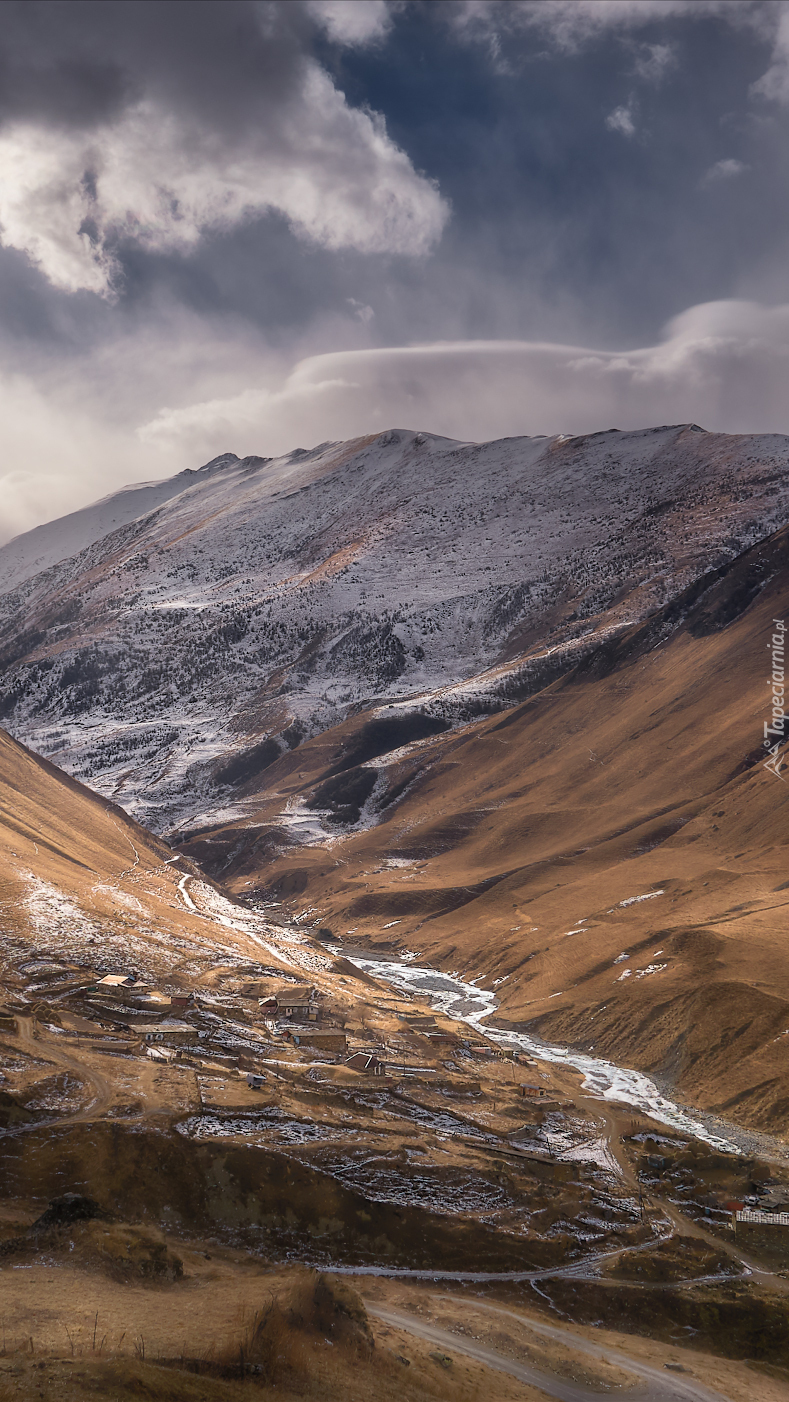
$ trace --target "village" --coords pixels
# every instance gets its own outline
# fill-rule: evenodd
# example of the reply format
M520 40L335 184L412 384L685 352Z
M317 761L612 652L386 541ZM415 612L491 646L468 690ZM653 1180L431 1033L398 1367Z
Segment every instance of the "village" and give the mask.
M359 1205L379 1203L394 1235L387 1250L406 1263L421 1246L402 1237L398 1211L426 1212L436 1225L453 1218L454 1251L461 1263L467 1235L481 1232L489 1262L561 1262L612 1241L628 1247L655 1236L657 1228L639 1209L630 1185L620 1180L599 1145L600 1128L573 1105L572 1074L505 1052L490 1038L434 1012L426 997L399 992L363 974L343 958L309 984L285 968L238 962L204 967L191 982L140 977L140 971L80 967L41 951L4 972L6 1000L0 1019L0 1129L33 1145L37 1130L59 1125L71 1133L102 1124L125 1133L168 1132L183 1143L248 1153L251 1168L261 1152L298 1163L310 1176L316 1202L331 1179ZM315 1251L315 1244L288 1245L285 1237L276 1250ZM349 1250L370 1252L357 1234Z
M296 945L302 965L288 965L284 940L281 960L265 964L223 951L177 971L70 961L50 948L21 950L4 968L0 1031L0 1197L0 1278L15 1339L26 1305L18 1290L58 1264L99 1285L91 1324L127 1315L131 1298L140 1321L149 1295L178 1329L201 1287L237 1302L263 1284L290 1289L293 1270L337 1271L375 1308L433 1309L431 1286L511 1291L513 1300L621 1328L621 1310L672 1337L686 1317L711 1340L719 1326L709 1308L736 1290L748 1331L761 1330L766 1296L745 1294L754 1269L783 1274L789 1255L789 1174L677 1134L632 1108L600 1101L573 1067L526 1054L434 1008L428 994L375 979L342 955L315 967L321 950ZM157 1315L138 1328L160 1340L166 1327ZM407 1340L398 1353L415 1367L419 1358Z
M0 1032L13 1033L21 1020L29 1020L38 1030L65 1038L83 1053L145 1058L154 1064L195 1070L224 1079L236 1100L244 1087L253 1092L306 1070L336 1084L353 1084L372 1079L378 1089L405 1092L418 1086L454 1098L486 1100L492 1078L491 1114L507 1100L517 1107L520 1132L536 1133L548 1114L561 1114L562 1103L532 1059L505 1049L477 1032L432 1013L425 999L377 988L375 1001L354 987L353 966L342 960L352 975L340 974L328 990L273 969L254 970L257 977L244 979L238 969L217 968L188 986L149 981L135 970L108 973L40 960L31 986L29 969L17 981L26 986L14 995L6 975L7 1002L0 1010Z
M549 1238L571 1257L606 1244L632 1246L661 1236L672 1216L781 1260L789 1255L788 1187L761 1170L660 1132L644 1117L618 1115L615 1150L611 1115L582 1093L577 1072L501 1046L495 1039L435 1011L427 996L383 984L342 957L310 983L299 970L250 963L208 964L188 980L70 963L44 949L4 971L6 1001L0 1013L0 1129L50 1122L112 1120L143 1124L163 1115L178 1135L194 1141L223 1141L284 1153L381 1201L407 1204L427 1200L432 1210L484 1220L523 1241Z

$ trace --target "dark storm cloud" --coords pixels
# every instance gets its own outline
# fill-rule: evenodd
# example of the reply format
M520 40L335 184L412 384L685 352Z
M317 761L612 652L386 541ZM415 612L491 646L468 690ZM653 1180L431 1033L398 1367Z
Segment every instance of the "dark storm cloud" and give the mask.
M272 211L285 215L298 237L318 246L410 255L427 253L440 235L448 210L432 184L414 170L407 156L389 140L383 122L364 109L351 109L306 43L322 6L203 0L192 3L55 4L43 1L14 9L9 42L23 70L40 36L44 36L35 58L41 88L52 78L50 102L11 105L0 133L0 157L4 170L0 215L5 245L23 250L58 288L109 295L122 281L122 246L130 241L155 254L175 250L190 253L208 230L228 231ZM119 68L112 105L98 81L86 84L79 113L69 86L53 79L76 65L93 74Z
M403 283L428 284L407 306L415 338L432 335L420 318L439 296L448 320L433 335L602 335L609 343L651 336L667 318L693 302L740 293L768 292L750 280L766 256L785 253L789 205L785 112L752 98L751 89L770 65L775 36L749 26L743 30L700 7L647 6L644 28L613 27L613 19L630 11L626 2L608 8L597 0L588 12L595 27L569 49L568 16L588 11L551 2L526 9L534 18L556 15L564 45L548 45L549 34L522 27L500 30L496 63L486 45L446 22L447 6L423 7L408 29L398 25L384 50L342 56L343 83L354 101L374 92L386 111L389 128L418 164L436 173L453 209L453 219L429 267L403 270ZM744 178L705 184L705 172L724 161L737 161ZM518 6L480 6L481 18L508 21ZM656 50L672 55L659 73L638 71ZM789 279L782 274L770 295L789 296ZM631 130L610 122L616 112L628 113ZM599 17L613 16L607 29Z
M789 197L783 128L766 162L777 119L762 106L755 125L750 89L764 77L776 40L775 6L651 0L429 4L393 7L386 43L351 49L318 38L314 4L248 4L245 0L88 4L33 2L7 6L6 50L39 81L17 83L21 117L40 96L52 129L118 130L119 119L148 102L154 137L165 116L181 124L169 149L152 152L151 170L139 170L139 149L152 132L136 133L135 160L115 149L118 190L104 212L88 197L70 230L53 230L54 241L91 237L98 252L85 272L83 250L73 247L69 268L44 262L61 287L118 288L134 300L163 288L190 306L239 311L267 330L303 327L308 310L350 307L349 297L377 311L369 333L379 342L447 336L595 335L611 341L642 338L689 303L736 293L766 293L752 273L769 265L780 283ZM371 220L358 188L334 219L319 212L359 162L360 150L342 132L328 186L314 189L311 209L300 208L292 190L266 190L266 173L250 155L257 134L265 130L269 153L290 164L324 122L319 108L293 137L294 114L304 110L304 82L318 52L354 111L382 111L390 135L417 167L436 179L454 214L430 263L380 264L390 253L435 250L443 217L409 179L399 237L387 237L382 210ZM89 195L96 175L88 145L61 155L81 168L82 189ZM206 167L201 190L199 158L189 173L189 191L177 177L186 151L202 146ZM9 241L37 256L32 221L24 217ZM175 220L149 197L151 183L169 181ZM222 168L247 159L241 189L222 187ZM81 67L90 81L61 83L57 75ZM122 196L137 192L138 218L127 218ZM35 190L34 215L41 230L41 190ZM742 181L716 177L721 170L742 173ZM303 237L282 239L283 224Z
M236 130L249 102L258 114L285 96L304 57L304 37L310 25L299 2L282 6L257 5L241 0L194 0L109 0L25 0L4 4L0 56L4 81L0 107L0 118L31 117L87 128L117 115L126 102L147 94L166 98L168 105L207 112L217 130Z
M128 100L130 89L129 77L117 63L97 61L85 57L61 58L44 65L33 54L28 62L11 52L6 32L6 48L0 55L0 123L19 118L83 127L111 119Z
M143 0L6 2L0 39L0 301L0 393L4 393L4 535L134 477L163 475L222 449L269 452L402 422L470 437L691 417L715 426L780 427L786 397L789 197L789 4L744 0L480 0L387 4L382 0Z

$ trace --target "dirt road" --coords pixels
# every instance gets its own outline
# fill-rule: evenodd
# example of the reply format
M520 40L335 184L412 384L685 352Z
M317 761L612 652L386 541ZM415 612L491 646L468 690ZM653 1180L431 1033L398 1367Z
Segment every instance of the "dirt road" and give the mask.
M74 1114L58 1118L58 1124L86 1122L100 1117L114 1101L113 1085L102 1074L64 1051L55 1036L45 1033L39 1028L36 1036L34 1018L17 1017L19 1041L35 1054L35 1049L45 1052L47 1058L74 1074L79 1081L93 1089L93 1099Z
M607 1146L620 1171L625 1182L651 1206L663 1214L681 1235L697 1237L716 1250L724 1253L744 1267L752 1277L784 1293L789 1292L789 1282L743 1252L733 1240L729 1241L708 1230L685 1214L665 1197L654 1195L644 1190L630 1161L622 1141L633 1112L628 1107L620 1107L591 1096L579 1094L577 1098L586 1113L590 1112L604 1122Z
M587 1402L600 1397L600 1392L554 1375L503 1355L483 1343L472 1340L391 1307L368 1302L366 1306L368 1314L393 1327L401 1329L434 1344L449 1355L463 1354L497 1371L504 1372L562 1402ZM536 1322L514 1312L496 1308L495 1313L508 1315L538 1333L588 1356L624 1369L643 1380L644 1385L618 1394L624 1399L641 1402L726 1402L722 1395L689 1378L679 1377L634 1359L615 1348L603 1348L581 1339L569 1330Z

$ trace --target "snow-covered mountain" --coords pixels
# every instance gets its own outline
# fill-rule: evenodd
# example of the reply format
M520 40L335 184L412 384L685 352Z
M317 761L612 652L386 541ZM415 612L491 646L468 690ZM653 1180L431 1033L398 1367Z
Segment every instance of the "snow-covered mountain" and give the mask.
M572 438L520 438L473 445L401 429L271 459L225 455L196 472L130 490L0 548L0 716L12 733L161 832L181 822L216 822L234 812L234 790L286 750L362 708L390 702L452 722L495 709L540 688L608 634L661 607L695 580L775 530L789 518L789 437L710 435L694 425Z
M198 470L187 469L170 479L129 485L114 494L66 516L43 524L13 539L0 549L0 594L13 589L25 580L77 554L95 541L107 535L115 529L150 513L191 485L198 473L205 474L224 464L223 458Z

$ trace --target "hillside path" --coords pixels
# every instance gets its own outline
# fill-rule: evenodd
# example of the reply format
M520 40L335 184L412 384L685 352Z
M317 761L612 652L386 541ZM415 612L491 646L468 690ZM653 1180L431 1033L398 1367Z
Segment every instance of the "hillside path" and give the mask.
M740 1263L751 1277L783 1293L789 1292L789 1282L741 1250L733 1239L729 1241L706 1229L699 1223L683 1213L680 1208L665 1197L651 1194L644 1190L623 1146L622 1139L629 1112L626 1107L619 1107L594 1096L579 1095L578 1099L599 1118L604 1121L607 1146L626 1183L647 1202L669 1219L680 1235L695 1237Z
M601 1396L600 1392L505 1356L483 1343L474 1341L394 1308L365 1302L368 1314L393 1327L404 1330L445 1350L449 1355L461 1353L497 1371L504 1372L562 1402L588 1402ZM602 1348L580 1338L570 1330L538 1323L512 1311L495 1309L497 1313L506 1314L529 1328L579 1352L622 1368L642 1379L646 1386L623 1391L620 1396L630 1402L725 1402L723 1395L689 1378L679 1377L634 1359L614 1347Z
M34 1031L34 1019L16 1016L20 1042L31 1049L38 1047L45 1051L48 1058L73 1073L78 1080L92 1089L95 1098L73 1114L58 1119L59 1124L91 1121L101 1116L113 1102L114 1096L112 1085L104 1075L87 1065L84 1061L68 1055L61 1047L54 1036L43 1035L39 1027L37 1037Z

